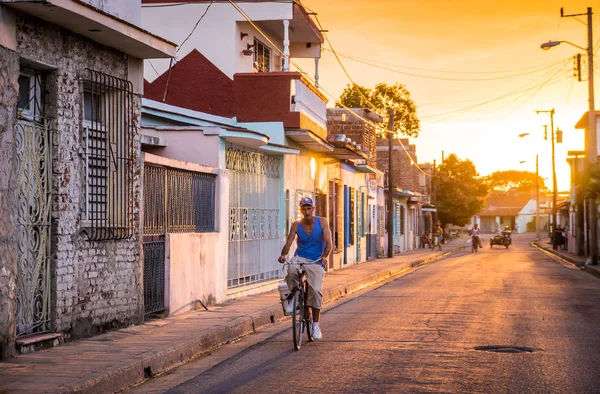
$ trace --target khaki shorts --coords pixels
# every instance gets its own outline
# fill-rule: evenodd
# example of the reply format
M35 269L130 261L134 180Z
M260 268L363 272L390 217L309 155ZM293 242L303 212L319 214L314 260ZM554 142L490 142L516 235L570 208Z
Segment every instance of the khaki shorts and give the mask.
M318 264L310 264L304 266L306 272L306 276L309 286L307 297L307 306L310 306L316 309L321 309L322 301L322 288L324 273L324 269ZM293 289L299 286L297 271L300 266L291 264L288 267L288 272L286 276L286 281L290 289ZM291 260L291 262L310 262L311 260L298 256L294 256Z

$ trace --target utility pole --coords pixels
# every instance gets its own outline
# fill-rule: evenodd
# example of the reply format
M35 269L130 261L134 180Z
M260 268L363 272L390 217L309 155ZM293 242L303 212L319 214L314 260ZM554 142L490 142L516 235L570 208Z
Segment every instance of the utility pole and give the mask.
M555 163L555 133L554 129L553 118L555 113L554 108L550 110L536 110L536 114L543 113L549 113L551 122L551 149L552 171L553 188L552 211L552 224L550 234L552 237L552 232L555 232L557 225L557 216L556 212L557 198L557 183Z
M541 45L542 49L546 50L562 43L566 43L582 50L586 50L588 58L588 105L589 103L587 133L585 137L585 141L586 155L589 167L594 167L597 160L597 128L594 98L594 67L593 32L592 7L587 7L587 13L565 15L563 7L560 10L560 17L574 17L579 21L576 17L586 15L587 17L587 31L588 45L586 49L568 41L550 41ZM595 194L590 194L586 199L584 206L584 210L587 214L586 223L589 229L589 259L585 263L594 265L598 263L598 251L596 207L595 200Z
M587 7L587 14L588 44L587 50L588 60L588 102L589 106L588 115L588 139L587 154L590 165L595 165L597 157L597 138L596 121L594 97L594 72L593 61L594 57L593 48L592 7ZM595 194L588 199L589 208L590 248L590 264L594 265L598 264L597 226L597 222L595 200Z
M541 240L540 231L540 224L539 205L540 207L539 200L539 175L538 158L538 154L536 154L536 231L537 241Z
M393 231L394 228L393 223L393 174L393 150L394 128L394 119L395 113L393 109L389 109L388 138L388 210L387 214L388 222L388 258L393 258L393 238L394 240Z

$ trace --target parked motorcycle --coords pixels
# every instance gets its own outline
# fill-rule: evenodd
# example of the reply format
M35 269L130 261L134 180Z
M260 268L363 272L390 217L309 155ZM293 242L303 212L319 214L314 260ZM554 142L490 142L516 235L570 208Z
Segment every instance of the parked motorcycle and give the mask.
M510 231L502 231L502 233L494 236L495 237L490 238L490 249L491 247L492 249L493 245L498 245L505 246L505 248L507 248L512 244L511 233Z

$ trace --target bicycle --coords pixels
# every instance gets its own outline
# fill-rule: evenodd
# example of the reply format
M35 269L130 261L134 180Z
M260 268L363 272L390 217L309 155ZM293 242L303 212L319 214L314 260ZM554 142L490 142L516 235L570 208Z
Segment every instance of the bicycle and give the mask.
M292 318L293 339L295 350L300 350L302 343L303 332L306 331L309 343L313 341L312 331L313 329L313 318L308 306L306 306L308 291L308 283L306 279L306 272L304 268L305 265L318 264L322 259L318 259L313 261L300 263L292 262L286 259L286 264L291 265L299 265L298 273L300 286L292 290L291 297L293 305Z
M479 242L479 237L478 235L474 235L472 236L471 245L471 252L478 252Z

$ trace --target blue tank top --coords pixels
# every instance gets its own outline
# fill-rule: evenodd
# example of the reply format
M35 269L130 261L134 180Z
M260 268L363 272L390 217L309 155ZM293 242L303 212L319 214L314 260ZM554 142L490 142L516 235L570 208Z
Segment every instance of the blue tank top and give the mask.
M302 221L298 222L297 237L297 248L295 252L295 255L312 260L320 259L324 250L325 244L319 217L315 217L315 222L312 233L308 236L302 225Z

